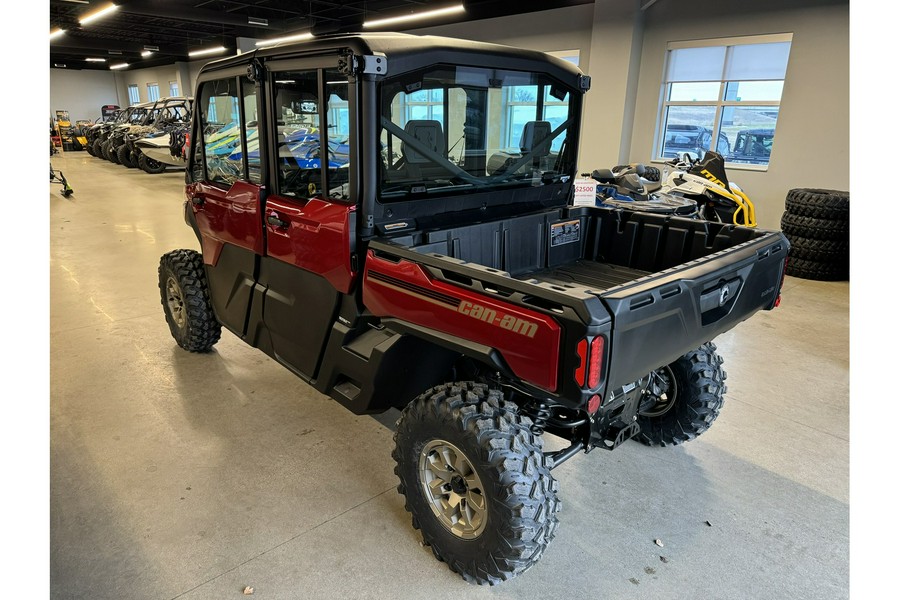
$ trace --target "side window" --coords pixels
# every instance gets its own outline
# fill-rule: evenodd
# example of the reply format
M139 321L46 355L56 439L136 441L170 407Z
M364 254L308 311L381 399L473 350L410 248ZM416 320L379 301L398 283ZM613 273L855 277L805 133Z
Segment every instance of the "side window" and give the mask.
M247 149L247 157L248 181L258 184L262 182L262 177L258 133L258 112L256 85L244 76L241 80L242 90L242 105L245 123L244 132Z
M328 162L327 178L330 198L349 199L349 166L350 162L348 84L346 77L335 70L326 70L324 74L327 103L326 110L327 128Z
M279 189L282 195L303 198L309 198L320 193L322 182L320 155L320 136L321 132L317 70L275 73L275 113L277 134L276 139L276 155Z
M229 185L241 178L244 171L242 147L241 142L242 130L240 122L239 95L236 77L204 83L202 88L199 102L200 124L203 140L203 153L206 164L207 176L208 181Z
M275 73L275 113L277 120L277 169L280 194L301 199L322 196L337 199L347 199L349 195L349 167L350 163L348 83L347 78L336 70L325 70L321 72L324 88L324 107L320 95L320 72L316 70L288 71ZM324 108L325 123L321 122L322 114Z

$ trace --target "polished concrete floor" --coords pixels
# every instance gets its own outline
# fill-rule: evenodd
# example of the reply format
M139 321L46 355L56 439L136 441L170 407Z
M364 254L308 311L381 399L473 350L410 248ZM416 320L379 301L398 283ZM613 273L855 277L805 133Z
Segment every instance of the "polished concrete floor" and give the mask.
M51 597L57 599L224 599L241 597L245 585L263 599L344 598L439 598L821 599L848 598L849 510L849 284L787 279L781 308L755 316L715 341L726 362L729 392L721 417L701 439L677 448L653 449L629 442L610 454L601 450L571 460L554 471L561 484L561 527L541 561L524 575L493 589L469 585L434 559L412 526L397 492L391 457L393 412L378 418L355 416L317 392L270 359L226 332L212 354L198 355L180 350L169 335L160 304L156 272L159 256L174 248L198 248L196 239L181 218L183 172L149 175L76 152L53 158L76 192L67 200L50 186L50 508Z

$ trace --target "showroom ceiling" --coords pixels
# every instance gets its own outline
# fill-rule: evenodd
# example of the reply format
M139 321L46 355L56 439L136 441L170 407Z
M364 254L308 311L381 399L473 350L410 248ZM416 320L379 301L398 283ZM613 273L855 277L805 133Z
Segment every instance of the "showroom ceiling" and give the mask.
M113 4L108 0L50 0L50 33L62 28L65 32L50 38L50 67L73 69L107 69L114 64L129 63L131 68L144 68L171 64L177 61L198 60L188 53L223 45L227 50L209 58L235 53L236 38L269 39L307 32L322 33L339 30L360 30L364 22L420 13L464 4L464 9L427 19L384 26L373 30L396 30L480 19L588 3L593 0L571 0L553 3L524 0L513 2L506 0L442 0L438 2L419 0L375 0L353 1L329 0L117 0L115 10L87 23L79 21Z

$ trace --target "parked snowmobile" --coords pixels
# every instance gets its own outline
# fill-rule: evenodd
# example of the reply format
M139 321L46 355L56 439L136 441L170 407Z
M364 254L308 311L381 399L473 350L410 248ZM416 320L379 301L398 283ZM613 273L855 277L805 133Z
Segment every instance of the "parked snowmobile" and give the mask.
M661 192L694 200L697 204L703 219L753 227L756 226L755 208L752 202L738 185L728 181L725 169L725 158L720 154L711 150L706 152L702 160L696 160L691 153L684 153L677 159L667 163L668 169L660 190Z
M699 218L699 210L695 200L661 192L661 185L658 181L659 173L657 169L637 164L615 166L613 169L596 169L589 176L597 181L597 205L621 208L632 211L674 215L689 218ZM648 176L658 180L653 182Z

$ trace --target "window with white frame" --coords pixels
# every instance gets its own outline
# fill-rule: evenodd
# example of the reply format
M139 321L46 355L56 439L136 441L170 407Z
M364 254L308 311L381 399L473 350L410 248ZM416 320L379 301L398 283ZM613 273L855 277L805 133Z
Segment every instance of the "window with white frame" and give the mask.
M148 97L148 101L155 101L159 99L159 87L158 83L147 83Z
M139 88L137 84L128 84L128 91L129 101L130 105L134 105L140 103L140 99Z
M507 89L505 124L505 143L508 148L515 149L519 147L523 130L526 123L535 120L547 120L553 129L566 120L568 112L568 101L555 98L550 95L548 86L543 86L541 92L537 86L512 86ZM580 50L566 50L547 53L572 63L577 66L579 62ZM559 151L563 138L557 136L551 149L553 152ZM539 96L542 93L543 97L539 103Z
M689 151L701 159L707 150L716 150L735 166L746 165L767 166L771 156L791 45L791 33L761 36L669 43L655 147L655 159L668 160Z
M177 81L169 81L169 96L174 97L179 97L179 86Z

